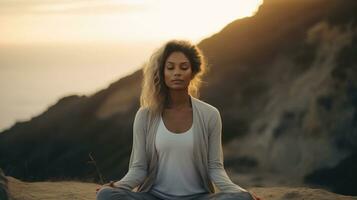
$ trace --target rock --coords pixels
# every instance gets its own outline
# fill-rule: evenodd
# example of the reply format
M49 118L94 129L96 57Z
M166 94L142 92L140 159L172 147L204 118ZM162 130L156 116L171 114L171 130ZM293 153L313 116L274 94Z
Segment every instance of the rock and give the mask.
M8 181L6 177L1 168L0 169L0 199L3 200L9 200L8 185L7 186L8 182Z

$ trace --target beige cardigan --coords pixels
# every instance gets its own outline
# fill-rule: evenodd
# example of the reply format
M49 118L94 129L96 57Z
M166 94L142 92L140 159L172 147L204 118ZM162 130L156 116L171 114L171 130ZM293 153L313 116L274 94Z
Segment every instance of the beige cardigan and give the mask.
M215 193L217 187L220 192L246 192L246 190L232 182L225 171L223 161L223 155L221 139L222 131L222 126L221 117L218 109L207 103L194 97L190 96L192 104L194 129L194 149L195 165L199 172L200 177L206 190L211 193ZM129 163L129 169L126 175L120 180L113 184L117 187L141 192L145 192L149 191L156 178L158 162L157 154L154 142L160 118L159 114L155 116L150 116L147 108L140 107L136 114L133 125L133 146Z

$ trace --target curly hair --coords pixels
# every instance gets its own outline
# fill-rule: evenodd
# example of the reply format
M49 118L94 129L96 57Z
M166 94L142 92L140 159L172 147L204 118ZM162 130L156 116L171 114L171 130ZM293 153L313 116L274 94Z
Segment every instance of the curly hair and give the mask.
M168 100L168 88L165 83L164 76L164 68L166 60L172 52L182 52L188 59L190 61L192 73L192 78L188 87L188 92L190 95L199 98L199 90L203 82L202 77L207 71L206 60L201 51L197 46L186 40L170 40L162 46L154 51L149 60L149 61L144 64L143 71L142 92L141 90L140 103L141 107L147 107L154 114L160 113L163 109Z

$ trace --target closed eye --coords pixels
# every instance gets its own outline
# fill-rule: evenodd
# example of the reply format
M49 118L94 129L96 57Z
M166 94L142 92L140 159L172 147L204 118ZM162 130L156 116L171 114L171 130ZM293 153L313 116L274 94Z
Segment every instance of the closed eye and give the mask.
M166 66L166 68L170 70L173 69L173 65L170 63L169 62Z
M186 69L185 70L189 68L187 61L186 63L182 63L181 66L182 69Z

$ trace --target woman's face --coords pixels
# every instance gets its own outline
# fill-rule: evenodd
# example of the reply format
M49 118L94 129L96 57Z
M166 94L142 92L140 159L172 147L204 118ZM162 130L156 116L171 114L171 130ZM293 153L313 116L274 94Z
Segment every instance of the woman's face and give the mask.
M164 71L165 83L170 90L186 90L188 87L192 77L192 70L191 65L188 59L183 52L172 52L168 57L165 62Z

